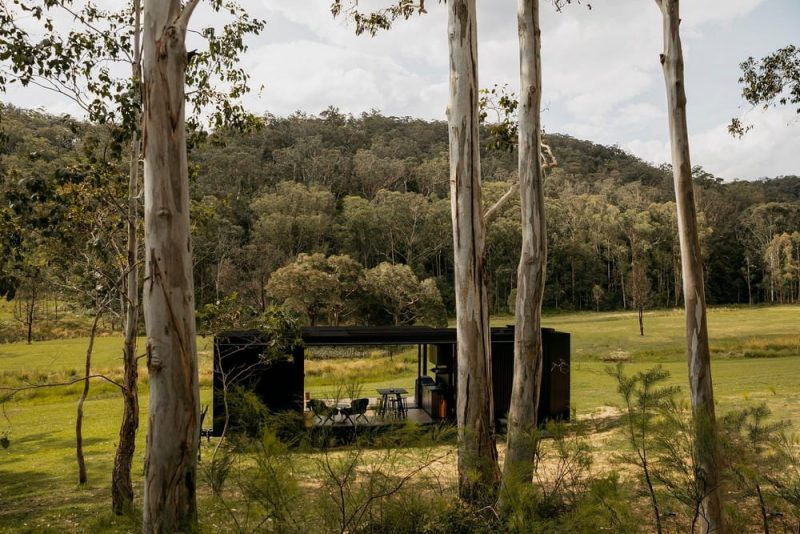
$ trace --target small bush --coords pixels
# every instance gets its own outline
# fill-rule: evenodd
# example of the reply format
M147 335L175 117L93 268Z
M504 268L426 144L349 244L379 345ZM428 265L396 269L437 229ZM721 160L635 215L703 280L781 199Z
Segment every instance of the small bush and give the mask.
M218 496L222 495L225 485L232 470L235 457L227 444L221 443L219 447L213 453L209 461L200 464L200 469L205 481L209 486L214 496Z
M587 427L581 423L549 422L536 438L537 446L534 483L504 489L503 500L504 530L511 532L596 532L600 531L617 532L635 532L637 523L633 523L629 497L615 472L600 476L594 475L591 470L593 463L592 450L586 437Z
M227 393L228 415L229 419L228 432L232 434L242 434L251 438L257 438L261 435L269 417L269 413L266 407L255 392L247 388L236 386Z

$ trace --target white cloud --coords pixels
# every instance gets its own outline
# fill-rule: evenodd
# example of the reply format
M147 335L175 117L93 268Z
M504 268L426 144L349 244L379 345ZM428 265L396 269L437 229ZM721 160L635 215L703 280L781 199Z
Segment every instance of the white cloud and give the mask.
M265 89L259 98L252 96L247 98L251 107L281 114L302 110L316 113L331 105L336 105L347 111L358 113L380 106L386 113L432 115L431 107L420 96L427 85L422 78L391 59L324 43L308 41L294 42L270 44L258 48L249 63L248 69L253 79L266 79Z
M693 161L702 165L716 175L731 179L793 174L800 174L800 156L797 151L800 146L800 123L795 112L786 108L773 108L766 110L757 110L746 116L754 128L741 139L732 137L727 130L727 122L692 137Z
M800 124L795 113L790 109L771 108L767 110L755 110L746 116L753 129L740 139L728 134L726 121L704 131L692 132L690 123L690 152L693 165L701 165L714 175L728 179L751 179L761 177L794 174L800 173L800 158L797 151L800 146ZM657 164L670 162L670 147L667 135L666 120L664 116L664 137L660 139L635 139L623 144L623 148L645 160Z
M83 116L83 111L76 103L52 91L33 86L23 87L18 84L11 84L7 89L5 93L0 92L0 100L11 103L17 106L22 107L42 110L55 115L61 115L65 114L77 117Z
M627 102L615 107L613 112L598 114L590 114L583 116L582 120L565 123L564 127L576 136L595 140L604 144L620 144L619 139L615 137L615 132L624 131L639 132L644 129L648 129L652 124L660 124L666 127L666 119L661 109L649 103L643 102Z
M742 17L750 13L766 0L701 0L703 1L685 2L681 4L681 18L690 29L694 29L703 24L711 22L729 22Z
M643 160L657 165L663 163L670 161L670 148L667 141L657 140L645 140L635 139L621 145L623 149L636 155Z

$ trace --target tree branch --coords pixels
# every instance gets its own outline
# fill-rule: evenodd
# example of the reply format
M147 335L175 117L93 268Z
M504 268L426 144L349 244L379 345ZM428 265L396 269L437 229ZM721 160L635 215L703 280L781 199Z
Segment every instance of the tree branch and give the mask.
M189 0L181 12L176 22L179 28L185 32L188 27L189 21L191 17L193 12L199 3L199 0Z
M0 387L0 391L4 391L11 392L6 396L0 399L0 403L4 403L12 398L16 394L24 391L33 390L51 387L58 387L67 386L86 381L95 378L100 378L116 386L121 389L123 389L123 385L108 377L102 374L95 374L75 379L70 381L57 383L35 384L31 384L19 387Z
M484 215L485 222L488 223L497 216L500 211L514 195L517 191L519 187L519 183L515 182L510 187L506 193L493 205L487 209Z
M486 210L484 214L484 219L487 224L494 219L505 205L513 196L519 188L519 182L514 182L509 189L496 203ZM542 141L540 148L540 156L542 163L542 169L544 172L559 165L554 155L550 146Z
M558 166L558 162L553 153L551 147L547 144L541 141L540 146L540 155L542 162L543 172L553 168Z

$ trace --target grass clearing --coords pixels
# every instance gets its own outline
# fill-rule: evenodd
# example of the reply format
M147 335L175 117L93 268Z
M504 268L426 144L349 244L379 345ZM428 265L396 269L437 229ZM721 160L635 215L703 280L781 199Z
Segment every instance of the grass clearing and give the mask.
M94 382L85 409L84 435L89 485L78 489L74 448L74 423L79 387L40 390L33 394L20 395L5 406L5 416L0 411L0 434L8 430L12 446L0 450L0 532L115 532L139 530L139 526L127 519L113 518L110 513L110 475L122 407L121 399L112 386ZM778 418L800 422L800 307L714 308L708 315L712 340L714 384L719 414L764 400ZM613 416L617 398L613 379L604 370L612 364L603 360L615 355L629 359L628 371L640 370L659 363L671 372L671 381L687 390L682 311L657 311L645 315L645 337L640 337L635 313L582 313L547 315L543 325L572 333L572 403L579 417L594 419L596 428ZM319 396L335 386L357 378L366 394L383 385L412 388L416 372L416 350L396 352L391 358L374 353L358 358L309 358L306 365L306 388ZM46 378L51 382L81 374L86 342L85 337L43 342L0 344L0 386L9 387ZM112 374L119 373L122 338L109 336L98 338L94 360L96 368ZM134 474L140 492L147 417L147 372L142 368L143 383L140 389L141 419ZM205 405L211 402L211 339L199 338L202 401ZM200 488L200 506L209 532L224 524L225 518L212 504L206 486ZM613 433L603 432L593 442L604 455L621 443ZM512 322L510 317L495 317L492 324L503 325ZM204 455L210 450L204 441Z
M73 306L62 301L55 301L47 299L37 301L32 330L32 336L34 340L69 339L88 335L91 329L92 315L84 310L74 310ZM0 298L0 344L16 340L25 339L27 335L27 328L23 318L23 309L16 308L22 304L18 301L8 301ZM98 327L98 331L101 335L113 335L110 318L102 317Z
M663 362L684 359L685 350L684 315L682 309L647 312L644 319L645 336L639 336L636 312L593 313L589 312L544 316L543 325L572 333L572 352L574 361L591 360L600 360L617 350L629 353L632 361ZM741 356L758 357L783 355L794 356L800 354L800 309L796 306L777 306L773 307L727 307L710 309L708 316L708 325L713 359L732 358ZM514 321L512 317L499 317L492 320L492 324L503 325Z

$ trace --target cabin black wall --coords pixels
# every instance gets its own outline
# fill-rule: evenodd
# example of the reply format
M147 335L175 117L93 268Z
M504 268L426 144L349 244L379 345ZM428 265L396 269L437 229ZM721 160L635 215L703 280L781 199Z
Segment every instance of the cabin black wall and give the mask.
M295 347L291 355L287 354L285 358L273 359L264 362L263 356L267 340L263 333L255 331L245 332L226 332L215 337L214 346L213 405L213 435L221 436L225 421L224 390L223 376L233 377L229 380L228 389L237 386L252 389L271 412L294 411L303 411L304 373L304 356L302 347Z
M537 421L542 422L549 420L568 420L570 415L570 335L550 329L542 329L543 353L543 373L539 404L537 412ZM513 379L513 340L493 341L491 345L492 355L492 373L495 421L505 420L509 411Z

